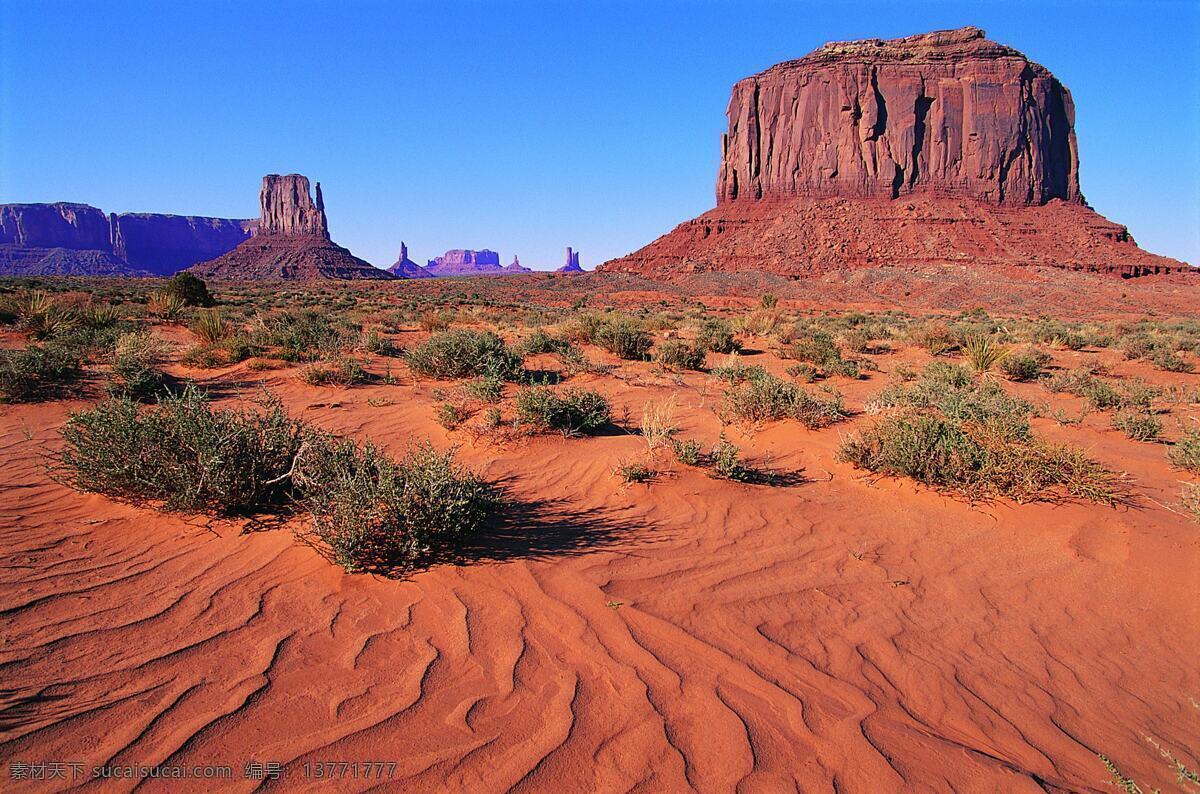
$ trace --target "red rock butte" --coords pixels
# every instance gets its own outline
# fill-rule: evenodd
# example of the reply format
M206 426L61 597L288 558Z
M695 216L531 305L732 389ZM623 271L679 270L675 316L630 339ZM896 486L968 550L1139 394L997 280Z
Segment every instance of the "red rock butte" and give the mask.
M847 267L975 263L980 266L1046 265L1130 276L1189 270L1187 264L1140 250L1125 227L1102 218L1087 205L1079 188L1079 164L1071 93L1046 69L1012 48L988 40L977 27L893 39L829 43L800 59L784 62L738 82L732 91L717 183L717 207L637 251L599 269L662 276L711 271L761 271L796 277Z
M255 235L222 256L194 266L191 270L201 277L222 280L381 279L392 279L394 275L352 255L348 250L333 243L330 238L320 183L316 184L315 201L311 195L308 177L298 174L280 175L272 174L264 177L260 197L260 217Z

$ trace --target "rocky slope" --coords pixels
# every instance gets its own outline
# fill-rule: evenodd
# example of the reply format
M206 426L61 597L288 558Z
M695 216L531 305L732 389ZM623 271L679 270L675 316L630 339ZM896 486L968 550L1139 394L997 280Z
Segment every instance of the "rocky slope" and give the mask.
M399 257L395 263L387 269L387 271L400 278L431 278L434 276L409 258L408 251L406 244L402 241Z
M254 221L146 213L106 214L100 209L84 204L61 202L50 204L0 204L0 276L67 275L126 276L167 275L230 250L251 236Z
M659 275L709 271L758 270L794 276L873 264L921 265L968 261L984 265L1040 264L1129 275L1186 270L1184 263L1140 250L1124 227L1108 221L1087 206L1079 189L1079 168L1071 94L1049 71L1012 48L989 41L977 27L894 39L830 43L802 58L777 65L734 85L717 182L717 207L633 254L602 265L603 269Z
M310 193L309 180L300 174L280 175L264 176L260 197L260 217L256 234L226 254L194 266L191 270L203 278L225 280L391 279L394 275L352 255L348 250L333 243L330 238L320 184L316 184L315 201Z

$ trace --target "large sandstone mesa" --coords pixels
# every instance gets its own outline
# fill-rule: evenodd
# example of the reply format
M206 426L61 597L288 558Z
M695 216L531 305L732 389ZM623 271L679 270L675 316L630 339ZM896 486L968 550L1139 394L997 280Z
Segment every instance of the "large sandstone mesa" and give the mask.
M348 250L333 243L330 238L320 185L316 185L316 200L312 198L308 177L297 174L281 175L272 174L264 177L260 197L260 218L254 236L222 256L194 266L190 269L202 278L231 281L249 280L372 279L392 279L394 275L352 255Z
M121 276L167 275L230 250L249 237L253 228L253 221L218 218L145 213L107 214L90 205L61 202L50 204L0 204L0 276L66 275Z
M451 249L441 256L428 260L425 269L430 273L439 277L485 275L496 275L504 273L504 269L500 264L499 253L488 249L477 250L461 249Z
M717 182L717 207L638 251L599 268L658 276L692 272L757 270L796 277L843 267L974 262L980 265L1043 265L1134 275L1189 270L1184 263L1140 250L1125 227L1109 222L1088 207L1079 189L1079 167L1071 94L1050 72L1012 48L989 41L979 29L971 27L894 39L830 43L802 58L777 65L734 85Z

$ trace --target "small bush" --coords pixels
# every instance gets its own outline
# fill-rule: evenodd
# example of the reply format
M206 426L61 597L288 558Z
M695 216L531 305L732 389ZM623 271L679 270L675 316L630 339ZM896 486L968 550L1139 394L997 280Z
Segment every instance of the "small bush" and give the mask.
M302 454L295 477L303 490L302 503L312 515L312 533L327 546L335 562L350 571L406 569L457 540L479 532L501 503L494 487L457 462L453 450L441 454L427 444L416 447L400 460L394 460L369 443L361 447L351 440L327 442L312 454Z
M1177 467L1200 475L1200 430L1193 429L1185 433L1170 450L1168 454L1170 460Z
M696 337L696 342L704 349L711 352L727 354L740 350L741 345L735 338L732 326L725 320L718 318L706 318L700 325Z
M568 340L555 337L539 328L521 343L520 350L523 355L546 354L546 353L565 354L574 349L572 343Z
M435 411L435 419L439 425L448 430L453 430L458 428L469 418L470 414L464 406L447 402L441 402L437 407Z
M1194 365L1179 353L1168 349L1157 349L1150 357L1151 363L1158 369L1169 372L1182 373L1190 373L1194 371Z
M741 421L757 422L787 418L795 418L811 429L821 428L842 420L846 415L840 397L832 394L827 399L820 399L794 385L765 373L761 376L749 378L729 388L725 394L725 409L733 417Z
M315 362L304 367L300 373L301 379L309 385L327 385L345 387L363 383L367 380L367 375L361 363L351 358L341 357L330 361Z
M1200 484L1192 483L1183 483L1181 491L1181 505L1190 515L1195 522L1200 523Z
M188 272L179 272L172 276L161 291L164 297L171 297L180 299L185 306L212 307L215 303L204 281L193 274Z
M467 383L465 389L468 396L485 403L497 403L503 398L503 383L499 378L489 375Z
M181 316L186 305L185 299L177 294L160 291L151 295L148 301L147 308L150 315L164 320L175 321Z
M1143 441L1152 441L1159 437L1163 428L1161 420L1149 411L1134 409L1122 409L1115 414L1112 421L1112 426L1121 431L1132 440Z
M610 422L611 414L609 404L603 396L593 391L565 390L560 394L549 386L531 386L523 389L517 393L515 403L519 422L542 431L556 430L568 435L592 433Z
M654 348L654 360L664 367L674 370L702 370L706 360L706 350L697 343L678 340L669 340L661 343Z
M522 357L507 347L502 339L493 332L467 329L455 329L435 334L421 344L405 351L405 357L413 370L424 376L446 378L462 378L484 376L505 380L517 380L523 371Z
M675 401L673 397L665 402L657 402L649 401L644 405L640 430L641 434L646 442L648 450L652 453L660 446L671 441L671 437L677 430L674 420Z
M656 472L643 462L621 462L616 468L616 472L626 484L650 482L653 478Z
M967 338L963 344L963 348L974 371L978 373L986 373L1002 362L1008 354L1008 350L999 344L994 337L978 335Z
M265 347L279 347L279 358L289 361L310 361L337 354L345 344L343 329L336 326L325 314L312 310L285 311L265 319L260 318L251 333L251 343Z
M1009 380L1020 382L1026 382L1034 380L1040 377L1045 367L1050 361L1049 355L1035 348L1011 353L1003 357L1000 363L1000 369Z
M213 408L196 390L188 388L178 395L163 395L156 405L143 409L128 399L111 400L72 414L62 430L65 445L55 459L53 469L57 479L80 491L99 493L115 499L137 503L154 502L166 510L206 512L225 515L250 513L286 504L294 494L288 475L299 448L312 434L304 424L288 417L277 400L268 401L263 411Z
M32 344L23 349L11 350L0 350L0 401L9 403L32 402L56 398L69 391L82 375L80 354L73 347L56 342L43 345Z
M681 463L688 466L697 466L701 464L703 460L703 456L701 443L696 440L672 440L672 450L677 460Z
M645 360L653 343L652 337L633 322L624 318L604 323L595 331L594 342L611 353L625 360Z
M170 348L167 343L147 332L130 332L122 335L115 344L111 360L111 374L107 392L114 397L127 397L134 400L145 400L163 387L165 377L160 368Z
M753 478L753 471L745 467L741 461L739 448L730 442L722 435L719 442L710 455L710 460L713 473L719 477L725 479L744 482Z
M201 344L211 346L219 344L229 335L230 329L226 323L219 309L208 309L198 312L195 319L191 325L191 329L199 339Z

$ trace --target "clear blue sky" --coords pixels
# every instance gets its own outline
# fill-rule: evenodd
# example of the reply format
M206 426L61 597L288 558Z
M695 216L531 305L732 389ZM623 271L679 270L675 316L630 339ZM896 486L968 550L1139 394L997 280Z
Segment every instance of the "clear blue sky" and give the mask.
M256 217L260 177L269 172L300 172L322 182L334 240L380 266L394 262L402 238L418 262L455 247L491 248L539 269L559 266L566 244L581 250L585 266L629 252L711 206L729 89L736 80L782 60L801 56L828 40L896 36L973 24L1049 67L1075 95L1084 194L1099 212L1128 225L1137 240L1152 251L1200 262L1200 3L898 3L460 2L397 3L340 1L295 3L0 0L0 202L75 200L113 211L150 211L237 217Z

